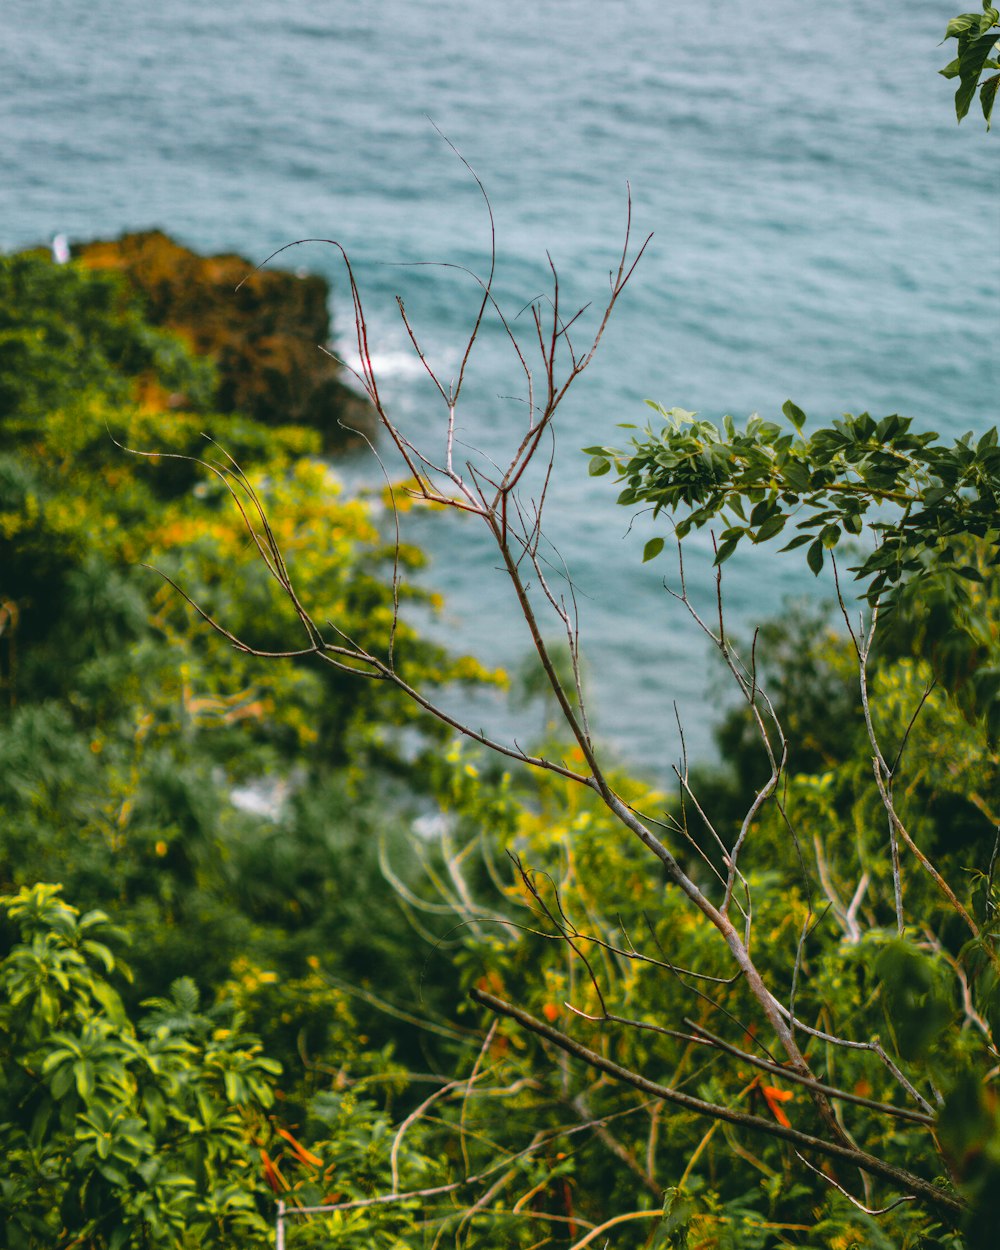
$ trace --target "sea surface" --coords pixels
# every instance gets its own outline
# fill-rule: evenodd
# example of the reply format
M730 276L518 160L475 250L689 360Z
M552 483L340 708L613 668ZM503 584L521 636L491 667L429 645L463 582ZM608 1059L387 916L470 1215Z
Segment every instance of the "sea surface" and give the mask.
M899 412L949 436L997 422L996 300L1000 275L1000 139L986 134L977 107L956 127L950 84L936 74L955 46L937 47L956 4L929 0L899 6L856 0L816 8L794 0L708 5L687 0L509 0L501 5L465 1L183 0L133 6L113 0L5 0L0 8L0 248L13 249L64 234L80 241L158 225L200 251L238 251L257 262L297 238L338 239L356 267L382 390L409 437L441 454L445 415L401 324L394 296L401 295L428 360L447 383L457 371L479 290L461 266L486 277L492 233L484 199L454 146L482 179L495 216L496 298L524 343L531 346L530 300L552 294L551 255L564 310L591 303L578 326L578 344L593 330L623 243L629 185L634 247L654 235L592 363L560 409L556 464L544 526L576 589L595 729L623 758L664 778L680 750L675 705L691 751L705 753L725 697L711 678L707 644L662 582L677 576L668 560L640 563L650 524L615 507L611 479L588 480L582 446L624 439L615 423L647 420L646 397L712 416L776 415L789 396L818 424L847 411ZM405 534L433 554L426 580L447 597L439 630L456 646L515 667L529 644L488 542L468 521L407 513ZM461 446L501 461L525 428L524 377L500 323L490 319L479 336L457 418ZM726 565L724 610L737 633L782 610L788 595L824 594L797 559L759 555ZM323 272L333 280L337 347L352 358L351 310L336 249L313 242L285 252L278 263ZM686 560L692 598L710 614L714 591L704 539L692 540ZM486 700L470 714L486 727L510 734L517 718ZM370 458L346 466L353 484L377 478Z

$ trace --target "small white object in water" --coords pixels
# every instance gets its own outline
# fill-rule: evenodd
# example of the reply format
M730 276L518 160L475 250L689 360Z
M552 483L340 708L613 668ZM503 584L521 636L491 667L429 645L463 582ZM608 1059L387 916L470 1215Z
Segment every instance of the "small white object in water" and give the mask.
M58 233L52 238L51 246L52 258L56 264L66 264L70 259L70 250L68 240L66 235L62 233Z

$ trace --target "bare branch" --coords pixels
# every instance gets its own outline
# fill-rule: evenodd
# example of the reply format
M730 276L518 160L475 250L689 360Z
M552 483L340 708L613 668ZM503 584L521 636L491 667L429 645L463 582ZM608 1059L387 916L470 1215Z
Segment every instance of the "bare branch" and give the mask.
M796 1157L808 1168L819 1176L828 1184L834 1188L850 1201L857 1209L870 1216L877 1216L886 1214L902 1204L917 1201L916 1195L904 1195L882 1208L868 1208L861 1203L831 1176L811 1163L802 1156L800 1152L795 1151Z
M513 1019L527 1029L597 1069L646 1093L699 1115L703 1115L785 1140L799 1147L828 1157L840 1159L864 1171L912 1191L928 1205L953 1217L964 1209L961 1201L923 1179L852 1146L817 1138L773 1121L706 1101L654 1082L615 1063L513 1005L477 989L471 989L470 998L497 1014Z

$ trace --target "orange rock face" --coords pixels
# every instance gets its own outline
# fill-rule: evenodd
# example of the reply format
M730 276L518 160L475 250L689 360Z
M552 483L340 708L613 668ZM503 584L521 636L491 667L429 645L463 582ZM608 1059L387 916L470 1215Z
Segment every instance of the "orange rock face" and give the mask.
M250 275L254 265L236 254L202 257L157 230L75 246L72 254L89 268L119 271L142 298L151 322L177 332L198 352L214 359L220 377L216 403L221 411L238 411L268 424L306 424L321 430L327 448L342 447L358 437L352 431L373 429L373 415L367 401L341 382L338 364L319 349L330 340L329 284L317 275L300 276L280 269L266 269Z

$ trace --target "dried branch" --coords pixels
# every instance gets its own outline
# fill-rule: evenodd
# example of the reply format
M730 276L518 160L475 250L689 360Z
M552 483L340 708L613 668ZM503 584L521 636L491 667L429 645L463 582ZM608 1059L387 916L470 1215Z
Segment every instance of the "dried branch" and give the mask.
M885 1103L872 1100L834 1086L811 1080L785 1067L751 1054L732 1045L690 1019L685 1019L685 1024L713 1046L747 1063L788 1081L818 1089L831 1098L860 1106L877 1113L932 1127L936 1122L935 1117Z
M587 1064L643 1092L691 1112L785 1140L802 1149L844 1161L861 1170L913 1192L927 1205L953 1218L963 1211L963 1203L957 1198L919 1177L852 1146L815 1137L766 1119L706 1101L654 1082L613 1062L517 1007L483 991L472 989L469 996L476 1002L495 1013L509 1018Z

